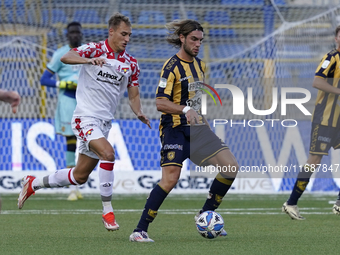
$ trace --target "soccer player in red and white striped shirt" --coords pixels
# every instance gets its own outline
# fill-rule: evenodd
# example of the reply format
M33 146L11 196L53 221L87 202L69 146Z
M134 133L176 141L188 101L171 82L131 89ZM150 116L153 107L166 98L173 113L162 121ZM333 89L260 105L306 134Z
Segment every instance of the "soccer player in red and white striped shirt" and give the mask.
M131 109L141 121L151 128L149 120L143 113L140 101L138 76L140 71L136 59L129 55L125 50L131 36L131 23L126 16L117 13L109 19L109 35L106 40L98 43L90 43L71 50L62 57L61 61L66 64L82 64L79 77L76 95L77 105L73 115L72 126L74 133L80 141L78 161L74 168L59 170L52 174L40 179L30 176L24 176L22 184L22 189L18 201L18 209L22 208L27 198L40 188L51 188L82 184L86 182L91 172L99 162L100 191L103 205L103 222L106 229L111 230L116 230L120 227L116 223L111 202L113 181L114 177L113 172L115 156L114 149L107 139L111 125L121 95L127 88Z

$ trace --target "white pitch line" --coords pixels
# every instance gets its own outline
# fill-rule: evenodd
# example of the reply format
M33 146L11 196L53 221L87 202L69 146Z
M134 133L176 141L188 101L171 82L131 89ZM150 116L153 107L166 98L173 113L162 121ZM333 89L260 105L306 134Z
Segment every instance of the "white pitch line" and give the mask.
M0 214L9 215L29 215L44 214L48 215L73 214L100 214L103 212L101 210L79 209L64 209L60 210L2 210ZM282 215L281 208L231 208L229 209L220 209L216 211L223 215ZM189 214L196 215L198 209L162 209L158 211L161 214L182 214L184 215ZM310 208L301 208L300 211L304 214L309 214L322 215L331 214L331 208L318 208L312 207ZM143 209L117 209L113 211L118 214L125 213L141 213Z

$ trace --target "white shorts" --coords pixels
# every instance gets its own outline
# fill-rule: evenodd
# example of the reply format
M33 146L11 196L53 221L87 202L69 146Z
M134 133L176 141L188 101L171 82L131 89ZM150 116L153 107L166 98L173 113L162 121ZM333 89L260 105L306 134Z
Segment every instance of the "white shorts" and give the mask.
M73 116L72 121L72 129L75 135L80 142L79 145L79 153L84 154L90 157L95 159L99 159L97 155L89 149L89 145L90 141L104 137L107 139L110 130L112 125L111 121L105 121L92 117L85 117Z

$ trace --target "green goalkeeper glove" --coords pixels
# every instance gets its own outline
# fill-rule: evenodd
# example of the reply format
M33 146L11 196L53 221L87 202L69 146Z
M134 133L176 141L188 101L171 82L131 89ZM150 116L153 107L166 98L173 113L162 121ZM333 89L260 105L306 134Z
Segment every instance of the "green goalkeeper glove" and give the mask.
M61 82L57 82L57 87L60 87L58 88L63 89L76 90L77 86L77 83L70 81L59 81Z

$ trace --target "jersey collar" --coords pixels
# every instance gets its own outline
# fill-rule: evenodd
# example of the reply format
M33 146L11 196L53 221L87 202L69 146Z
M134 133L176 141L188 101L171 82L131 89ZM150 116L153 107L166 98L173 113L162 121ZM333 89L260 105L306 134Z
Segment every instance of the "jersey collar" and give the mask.
M108 52L111 53L115 53L113 49L109 46L108 39L105 40L105 45L107 49ZM121 55L122 56L124 54L125 50L121 52L117 55Z
M178 56L178 54L176 54L176 57L181 61L188 63L193 63L195 58L194 57L192 61L188 61L183 59Z

